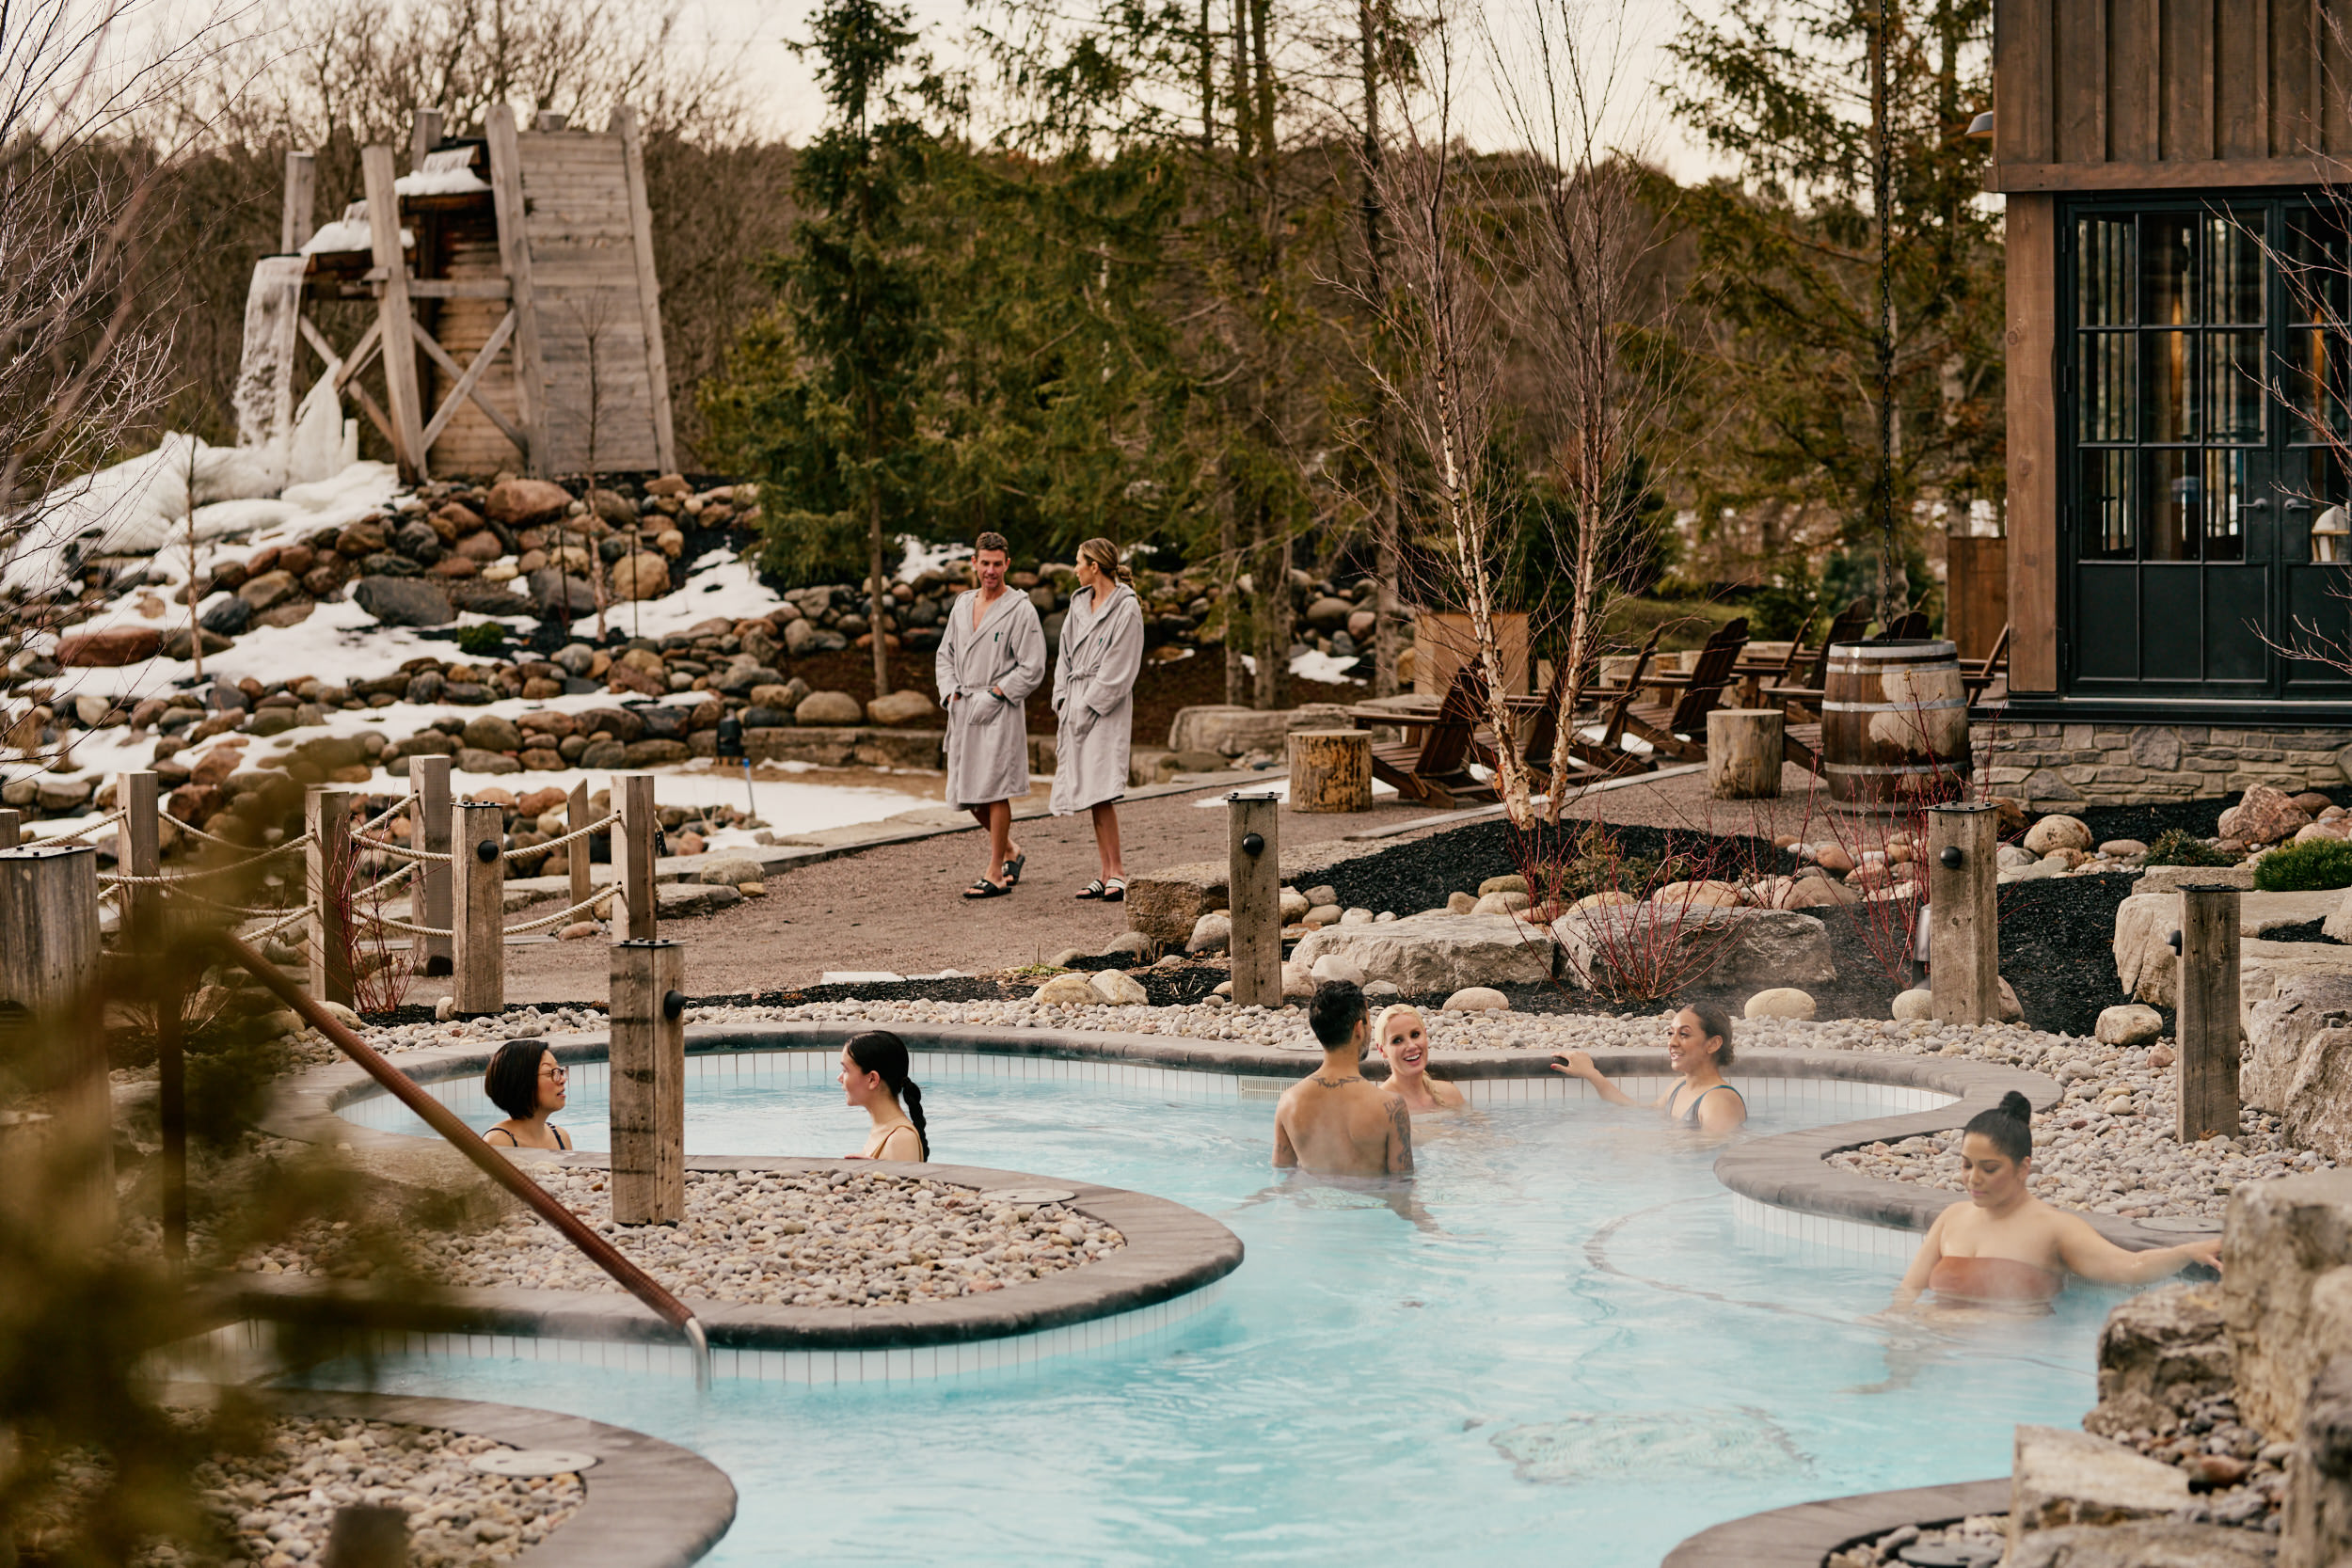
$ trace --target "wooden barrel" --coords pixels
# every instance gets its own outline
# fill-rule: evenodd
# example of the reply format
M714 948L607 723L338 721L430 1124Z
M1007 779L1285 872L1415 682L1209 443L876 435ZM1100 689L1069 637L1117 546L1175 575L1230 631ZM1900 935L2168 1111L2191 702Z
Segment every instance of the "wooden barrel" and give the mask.
M1836 644L1830 651L1824 687L1821 758L1833 802L1861 810L1899 810L1954 800L1963 794L1972 765L1965 699L1955 644L1946 640L1891 640Z

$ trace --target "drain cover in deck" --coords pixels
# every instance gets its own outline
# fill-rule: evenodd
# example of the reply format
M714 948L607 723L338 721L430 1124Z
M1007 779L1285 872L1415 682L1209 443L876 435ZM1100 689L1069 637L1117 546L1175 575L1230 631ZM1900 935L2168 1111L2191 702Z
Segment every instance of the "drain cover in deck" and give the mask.
M1046 1187L983 1190L979 1196L983 1198L998 1202L1019 1204L1040 1204L1064 1202L1074 1198L1074 1191Z
M2145 1228L2163 1232L2191 1234L2217 1234L2223 1229L2221 1222L2195 1216L2157 1216L2140 1219L2135 1223Z

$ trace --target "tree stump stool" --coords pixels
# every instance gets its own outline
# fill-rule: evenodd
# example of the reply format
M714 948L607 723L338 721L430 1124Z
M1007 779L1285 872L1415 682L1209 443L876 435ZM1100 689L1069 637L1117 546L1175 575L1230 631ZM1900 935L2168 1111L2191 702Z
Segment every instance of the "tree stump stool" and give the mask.
M1300 730L1287 736L1290 809L1304 813L1349 813L1368 810L1372 802L1371 733L1360 730Z
M1717 709L1708 714L1707 765L1710 795L1721 800L1773 799L1779 797L1784 753L1783 714L1777 709Z

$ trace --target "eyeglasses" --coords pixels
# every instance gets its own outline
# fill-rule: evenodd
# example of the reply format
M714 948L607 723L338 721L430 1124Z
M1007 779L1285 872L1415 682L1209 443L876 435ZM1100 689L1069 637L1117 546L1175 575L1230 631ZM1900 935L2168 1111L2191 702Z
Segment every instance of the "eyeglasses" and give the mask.
M544 1078L550 1078L558 1082L564 1082L568 1076L568 1069L562 1065L550 1063L542 1066L540 1076Z

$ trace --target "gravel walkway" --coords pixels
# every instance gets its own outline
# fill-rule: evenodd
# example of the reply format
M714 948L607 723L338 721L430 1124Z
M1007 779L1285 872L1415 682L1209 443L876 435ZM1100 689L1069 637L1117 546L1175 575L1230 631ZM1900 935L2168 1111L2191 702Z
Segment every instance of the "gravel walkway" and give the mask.
M606 1172L598 1167L542 1167L532 1172L546 1188L675 1292L730 1302L803 1307L896 1306L977 1294L1083 1265L1126 1244L1118 1230L1061 1204L1004 1203L942 1181L876 1173L689 1172L686 1219L677 1226L621 1227L612 1221ZM481 1232L426 1234L416 1239L419 1266L452 1285L619 1292L615 1282L531 1214L519 1212ZM247 1272L335 1275L330 1251L316 1243L267 1248L240 1260Z
M336 1508L355 1504L402 1508L409 1514L409 1562L417 1568L452 1568L506 1560L544 1541L585 1502L587 1489L578 1473L530 1479L497 1477L469 1467L472 1457L508 1447L489 1438L442 1430L357 1419L278 1418L262 1453L217 1457L199 1466L195 1478L200 1501L254 1562L268 1568L288 1568L323 1561ZM206 1558L162 1546L145 1559L154 1564L207 1562Z

